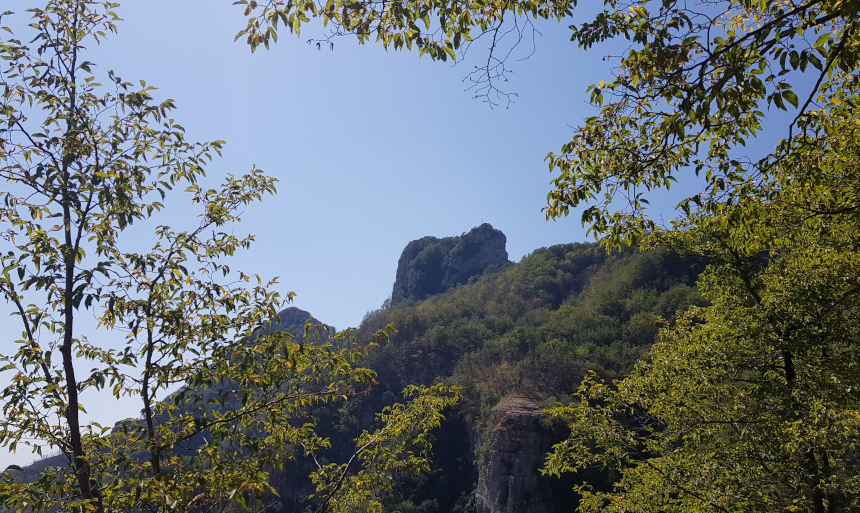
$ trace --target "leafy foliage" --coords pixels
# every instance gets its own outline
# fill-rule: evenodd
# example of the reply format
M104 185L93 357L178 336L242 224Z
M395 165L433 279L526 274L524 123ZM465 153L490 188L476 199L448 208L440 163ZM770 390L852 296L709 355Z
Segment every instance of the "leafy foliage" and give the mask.
M361 329L370 333L390 323L398 326L398 332L366 362L378 373L379 386L369 396L359 398L363 410L375 410L374 402L393 396L406 384L443 382L463 386L463 398L443 430L437 432L436 464L425 479L395 488L404 499L390 510L442 512L465 506L478 478L473 466L476 456L462 440L491 429L491 409L505 397L517 393L554 405L575 391L583 377L591 370L608 379L625 375L656 337L659 319L674 323L674 311L703 301L692 285L702 266L665 252L639 252L630 250L609 254L597 244L571 244L539 249L519 262L499 269L491 269L470 282L420 302L404 301L369 315Z
M1 391L0 445L13 451L25 444L41 455L43 448L61 451L65 464L45 467L35 480L17 479L15 467L0 474L0 508L39 511L209 511L230 506L253 507L271 487L268 473L299 452L310 455L331 445L331 440L318 435L309 413L315 405L344 401L367 390L375 374L357 362L385 331L360 344L350 333L334 334L308 326L302 338L270 329L281 302L272 285L258 276L232 271L222 259L250 246L254 238L234 235L239 210L275 191L275 181L256 169L241 177L228 176L220 186L204 188L205 168L224 143L188 143L182 127L169 117L174 103L153 99L153 88L141 81L139 87L107 73L108 87L100 84L83 50L116 30L116 4L74 0L50 0L44 8L29 9L35 36L29 45L11 37L0 44L3 88L0 98L0 169L8 190L3 193L0 293L14 308L19 327L14 351L0 355L0 370L10 373L10 384ZM372 445L365 443L355 453L365 467L347 465L342 472L420 471L430 448L425 432L439 423L441 409L457 400L454 392L440 387L419 390L409 404L391 407ZM140 400L142 418L121 422L112 429L83 419L85 393ZM158 221L167 196L179 187L198 210L197 224L186 231L159 225L149 232L145 228ZM361 487L328 483L321 476L320 492L327 502L341 500L338 494L362 493ZM383 451L382 441L401 446L381 460L368 460L372 450ZM421 456L408 455L404 432L416 435ZM81 321L94 316L98 326L90 341ZM152 249L135 249L151 239Z
M819 119L815 138L802 137L783 157L770 185L757 195L723 209L725 216L697 216L660 239L678 251L708 255L717 262L703 277L703 290L712 305L687 312L629 377L612 386L590 378L578 392L579 402L552 412L570 421L572 437L557 446L546 467L555 474L597 464L615 469L622 475L615 492L596 494L583 487L583 511L851 511L860 506L860 396L858 392L858 272L858 165L860 161L860 128L853 113Z
M440 384L429 388L418 386L409 386L404 391L405 397L418 396L407 404L397 404L392 407L386 407L378 419L384 427L373 432L363 431L356 441L359 448L350 460L343 464L330 464L320 468L312 477L317 486L318 494L325 498L321 503L319 510L338 512L380 512L383 505L379 498L379 492L392 490L395 477L430 471L430 460L431 438L426 431L439 427L442 419L441 410L456 403L460 399L458 390L450 390ZM350 473L350 467L354 464L360 464L363 469L356 473ZM342 489L348 493L337 493Z
M777 173L781 154L750 156L744 147L759 134L764 117L763 106L780 110L799 109L796 118L788 126L786 142L799 132L810 134L815 128L811 118L825 113L840 102L831 88L854 78L860 46L858 5L850 2L814 0L796 3L772 2L722 1L697 5L675 2L607 2L607 9L589 22L574 28L573 37L584 49L605 40L623 37L632 42L612 80L591 86L591 101L601 107L598 115L587 119L561 153L549 155L550 167L560 172L549 196L548 217L567 215L571 207L591 202L582 215L582 221L613 244L633 242L657 226L646 214L649 191L670 187L680 174L693 171L703 179L704 191L680 203L687 214L698 207L705 214L718 215L722 205L753 195ZM613 205L621 205L623 210L612 212Z
M493 3L482 0L469 2L453 2L446 0L427 0L392 3L372 1L348 1L332 0L324 3L311 0L303 2L240 0L233 3L244 6L243 15L249 19L246 28L237 34L236 39L244 37L253 51L261 44L268 49L270 41L277 42L279 23L298 36L303 25L315 18L321 19L325 27L331 26L331 34L324 40L330 44L332 36L353 34L361 44L373 40L388 48L412 50L414 45L422 56L426 54L435 60L456 59L456 50L474 38L472 34L501 29L506 12L545 18L552 17L559 19L570 14L568 2L547 2L536 0Z

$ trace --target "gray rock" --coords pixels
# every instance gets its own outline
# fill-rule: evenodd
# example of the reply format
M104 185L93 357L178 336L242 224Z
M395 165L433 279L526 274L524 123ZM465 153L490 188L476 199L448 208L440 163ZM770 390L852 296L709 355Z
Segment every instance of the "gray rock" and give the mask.
M501 231L493 228L490 224L485 223L460 236L440 238L429 236L408 243L399 260L392 295L392 305L407 299L420 300L432 295L444 292L450 288L467 282L471 277L481 274L491 265L502 265L508 262L506 247L506 237Z
M476 495L477 513L551 513L551 492L546 478L540 476L539 472L551 443L550 437L542 425L540 408L536 403L525 397L513 396L502 400L493 410L493 422L495 426L492 433L487 461L479 467L479 479Z
M310 312L294 307L289 307L278 312L278 318L270 323L266 330L268 332L281 331L285 331L297 336L301 336L305 325L308 320L313 324L320 324L320 321L311 316Z

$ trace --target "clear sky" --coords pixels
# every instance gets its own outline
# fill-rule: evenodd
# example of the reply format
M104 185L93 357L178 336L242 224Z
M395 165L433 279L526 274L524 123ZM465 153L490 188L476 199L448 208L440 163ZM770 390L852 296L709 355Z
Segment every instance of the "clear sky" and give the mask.
M357 325L367 311L379 307L391 291L399 254L409 241L421 237L458 235L486 221L507 234L509 258L515 262L538 247L586 239L577 214L558 222L547 222L542 212L551 177L543 157L562 146L575 124L591 111L583 91L601 78L602 54L577 53L565 25L547 23L530 60L511 63L509 90L518 94L513 105L494 109L474 98L461 78L487 55L478 44L465 61L454 66L406 52L386 51L379 45L361 46L348 37L337 40L333 51L305 44L308 37L321 34L319 27L308 27L299 39L284 31L277 46L251 54L246 44L232 40L244 23L240 7L225 1L202 0L127 2L117 11L125 20L117 34L91 53L90 60L132 82L142 78L159 88L158 95L176 100L175 119L186 128L189 140L227 140L224 158L214 162L208 174L216 180L228 172L238 174L255 165L280 180L278 195L248 209L238 231L256 234L257 244L251 252L237 258L235 267L269 276L280 276L281 292L296 291L295 305L340 328ZM166 224L178 223L183 219L170 216Z
M144 81L159 88L155 98L173 98L178 108L172 116L186 128L188 140L227 140L223 158L213 162L207 174L215 183L227 173L242 174L255 165L280 180L277 195L247 209L236 234L254 233L257 241L252 250L238 256L230 266L267 277L279 276L279 291L298 293L294 305L309 311L320 320L341 328L358 325L367 311L378 308L390 293L400 252L409 241L422 237L459 235L486 221L506 233L509 258L516 261L539 247L586 239L577 214L561 222L547 222L542 212L551 177L543 157L562 146L576 123L592 110L584 92L606 66L599 51L587 56L576 51L565 24L545 23L529 60L515 61L531 52L526 47L512 59L507 91L518 93L512 106L492 108L473 97L462 78L486 57L485 47L477 43L466 60L455 65L418 57L417 53L386 51L379 45L360 46L351 38L336 39L334 50L306 45L308 37L323 34L320 27L308 27L299 39L283 30L279 44L252 54L243 41L233 42L234 34L244 26L241 9L227 0L129 0L116 10L123 19L118 32L85 55L105 73L110 69L129 82ZM140 410L136 403L116 405L109 400L90 398L86 406L95 419L109 425ZM195 224L182 201L172 202L158 222L178 228ZM30 19L24 11L34 0L3 0L3 8L17 12L14 19L4 18L4 25L21 26ZM0 451L0 467L33 459L24 449L14 456ZM4 339L3 352L12 350Z
M428 235L440 237L460 234L486 221L506 233L509 258L514 261L542 246L587 240L577 212L560 221L547 222L542 212L551 177L543 158L569 140L572 129L595 110L587 103L586 86L609 76L608 49L599 47L585 55L569 41L568 23L540 23L533 56L524 61L528 48L513 57L507 90L518 94L513 105L493 108L473 98L462 78L486 57L485 47L477 43L465 60L455 65L418 58L417 53L387 51L375 44L360 46L348 37L336 40L333 51L304 43L309 37L322 35L321 28L308 26L299 39L283 30L278 45L252 53L242 41L233 42L234 34L245 25L240 8L227 0L129 0L117 10L124 19L118 32L86 56L104 72L112 70L128 82L143 79L159 88L156 98L176 100L175 119L186 128L189 140L227 140L224 157L210 165L209 176L217 182L227 173L242 174L255 165L280 180L278 195L248 209L236 234L255 233L257 242L251 251L237 257L232 267L267 277L280 276L280 292L296 291L295 305L340 328L358 325L367 311L378 308L390 293L400 252L409 241ZM89 406L91 413L106 424L135 413L137 407ZM159 222L177 227L194 225L190 215L172 204ZM18 12L19 20L33 0L3 0L3 8ZM660 196L655 202L669 217L680 194ZM0 469L9 463L30 460L30 456L0 454Z

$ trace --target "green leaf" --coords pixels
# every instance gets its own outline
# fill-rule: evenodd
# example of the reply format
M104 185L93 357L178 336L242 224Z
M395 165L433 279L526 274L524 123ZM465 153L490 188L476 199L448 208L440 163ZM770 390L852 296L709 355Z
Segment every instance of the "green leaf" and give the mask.
M799 104L797 95L791 90L786 90L781 93L782 97L796 108L797 108Z
M824 48L826 43L832 38L832 33L826 32L820 36L812 46L814 48Z

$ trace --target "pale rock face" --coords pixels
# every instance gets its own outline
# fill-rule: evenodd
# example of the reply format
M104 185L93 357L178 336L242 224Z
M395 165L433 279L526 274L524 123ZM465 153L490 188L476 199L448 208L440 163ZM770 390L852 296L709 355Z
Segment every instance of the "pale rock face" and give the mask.
M551 444L550 436L541 424L541 414L539 406L529 398L514 396L502 400L493 410L493 422L495 426L492 434L487 462L479 468L479 481L476 493L477 513L551 513L551 492L546 478L538 474Z
M490 224L485 223L460 236L440 238L429 236L410 242L404 249L399 260L392 296L392 305L407 299L420 300L432 295L442 293L454 286L466 283L471 277L482 274L489 265L502 265L508 263L505 235L499 230L494 229Z

